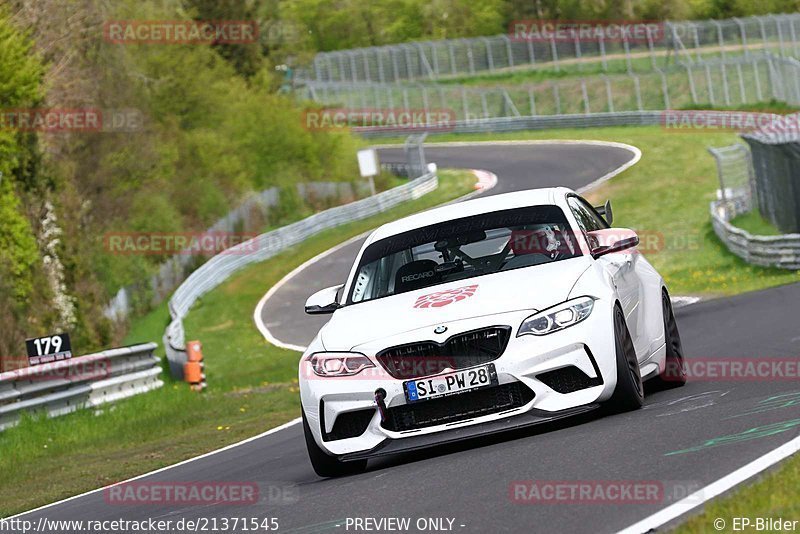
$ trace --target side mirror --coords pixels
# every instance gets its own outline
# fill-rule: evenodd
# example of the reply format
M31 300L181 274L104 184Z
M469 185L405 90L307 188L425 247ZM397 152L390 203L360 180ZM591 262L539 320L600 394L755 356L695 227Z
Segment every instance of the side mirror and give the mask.
M602 206L596 206L595 209L599 215L601 215L610 227L613 223L613 213L611 204L610 200L606 200L605 204Z
M639 243L639 239L636 233L632 230L624 228L611 228L587 232L587 237L591 255L596 258L607 254L621 252L636 247Z
M330 314L337 310L340 306L337 299L338 293L344 285L338 285L319 290L308 298L305 305L305 313L310 314Z

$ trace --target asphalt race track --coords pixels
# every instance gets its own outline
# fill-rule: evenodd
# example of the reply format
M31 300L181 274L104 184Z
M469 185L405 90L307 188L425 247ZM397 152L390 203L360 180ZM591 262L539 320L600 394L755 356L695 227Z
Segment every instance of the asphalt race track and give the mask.
M593 413L560 423L373 461L365 474L338 479L319 479L307 459L301 426L297 424L227 450L149 476L138 482L213 481L252 481L259 484L263 503L241 506L112 505L102 490L27 514L24 519L190 519L220 517L278 517L281 532L347 532L345 518L411 518L412 528L418 518L451 518L455 532L614 532L625 528L722 477L800 435L800 384L789 380L747 380L732 382L709 379L692 381L681 389L649 392L643 410L604 418ZM800 327L796 314L800 284L722 299L705 301L677 310L677 317L689 363L716 358L797 358L800 353ZM623 149L588 145L540 145L495 147L429 148L427 158L443 167L479 168L495 172L500 181L492 193L560 184L579 188L626 162L632 155ZM307 344L321 323L301 313L304 300L314 289L342 282L359 244L352 244L309 267L275 293L264 308L264 321L277 338L295 344ZM514 481L598 481L656 482L663 491L651 502L609 505L561 500L547 504L513 501L510 487ZM383 153L383 160L399 159L397 153ZM278 496L273 488L290 488L289 492Z

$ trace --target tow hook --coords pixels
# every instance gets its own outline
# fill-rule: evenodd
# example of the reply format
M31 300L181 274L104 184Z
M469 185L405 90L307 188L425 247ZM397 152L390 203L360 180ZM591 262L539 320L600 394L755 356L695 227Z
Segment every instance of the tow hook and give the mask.
M375 391L375 401L378 407L380 414L382 423L385 423L387 418L386 415L386 406L384 401L386 397L386 390L380 388Z

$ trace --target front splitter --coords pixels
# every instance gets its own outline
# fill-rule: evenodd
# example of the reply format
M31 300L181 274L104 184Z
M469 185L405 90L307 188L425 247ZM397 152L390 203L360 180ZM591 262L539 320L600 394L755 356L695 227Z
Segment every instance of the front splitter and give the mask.
M455 428L439 432L395 439L387 439L372 449L336 456L339 461L354 461L418 450L517 429L543 424L589 412L599 408L600 404L591 404L554 412L539 410L533 410L505 418L474 425Z

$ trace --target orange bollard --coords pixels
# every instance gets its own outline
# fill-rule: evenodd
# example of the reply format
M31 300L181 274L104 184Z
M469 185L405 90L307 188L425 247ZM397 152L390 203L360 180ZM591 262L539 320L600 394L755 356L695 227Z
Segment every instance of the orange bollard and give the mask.
M192 390L197 391L201 391L206 388L206 376L204 372L204 367L202 351L202 344L198 341L191 341L187 343L187 361L184 365L184 380L189 383Z

